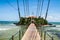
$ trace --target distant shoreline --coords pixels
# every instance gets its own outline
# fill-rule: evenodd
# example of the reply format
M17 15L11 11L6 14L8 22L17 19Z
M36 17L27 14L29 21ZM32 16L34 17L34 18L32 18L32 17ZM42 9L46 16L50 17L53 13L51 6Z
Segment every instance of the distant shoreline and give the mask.
M18 21L0 21L0 24L11 24L18 23ZM47 22L49 23L57 25L60 25L60 22Z

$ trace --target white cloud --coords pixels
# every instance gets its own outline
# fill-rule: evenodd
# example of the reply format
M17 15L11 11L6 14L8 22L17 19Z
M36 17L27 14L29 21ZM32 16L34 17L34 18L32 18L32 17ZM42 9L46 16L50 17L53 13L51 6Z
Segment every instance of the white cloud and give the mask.
M49 21L56 22L60 22L60 17L58 16L48 16L47 19Z

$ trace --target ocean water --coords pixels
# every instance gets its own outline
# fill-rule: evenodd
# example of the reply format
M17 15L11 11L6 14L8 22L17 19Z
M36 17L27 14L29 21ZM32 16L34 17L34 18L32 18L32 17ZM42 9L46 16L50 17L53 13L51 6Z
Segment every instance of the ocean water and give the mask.
M57 26L55 27L60 27L60 22L48 22L55 25Z
M14 21L0 21L0 40L7 40L9 38L18 31L19 31L19 27L12 23L17 23Z
M4 25L9 24L17 23L19 21L0 21L0 25Z
M0 21L0 40L8 40L6 39L10 40L8 39L14 34L21 29L22 26L17 26L14 24L12 23L17 23L17 21ZM51 29L55 29L58 30L59 29L60 31L60 22L50 22L48 23L55 24L57 28L51 27L53 28L50 28ZM45 29L49 29L49 26L48 28Z
M54 40L60 40L60 22L48 22L57 26L55 27L45 27L44 30L46 30L49 35L52 36L53 36ZM50 37L49 36L49 38L50 38Z
M60 25L60 22L49 22L49 23L57 25Z
M12 36L13 35L19 32L20 29L20 32L23 28L24 27L26 26L17 26L13 23L18 23L15 21L0 21L0 40L9 40ZM25 32L25 29L24 30ZM19 34L18 35L19 37Z

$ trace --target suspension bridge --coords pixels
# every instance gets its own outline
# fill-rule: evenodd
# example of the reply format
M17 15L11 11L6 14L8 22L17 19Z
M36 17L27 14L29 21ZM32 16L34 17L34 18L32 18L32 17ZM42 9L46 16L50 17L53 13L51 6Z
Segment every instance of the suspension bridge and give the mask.
M28 28L23 36L21 40L41 40L41 36L38 31L35 24L33 23L31 23L28 27ZM44 2L44 0L37 0L37 6L36 17L39 15L40 18L42 15L43 8ZM28 13L30 16L29 7L29 0L23 0L23 5L24 9L23 7L24 11L24 15L25 13L24 17L26 17ZM19 16L19 21L21 18L21 16L19 4L19 0L17 0L17 8ZM46 11L45 20L47 19L48 10L49 8L50 0L48 0L48 3ZM10 4L8 0L9 5L14 8L13 5ZM32 15L33 15L33 14L32 13ZM38 14L38 15L37 16L37 14ZM32 20L32 19L31 18L31 20Z

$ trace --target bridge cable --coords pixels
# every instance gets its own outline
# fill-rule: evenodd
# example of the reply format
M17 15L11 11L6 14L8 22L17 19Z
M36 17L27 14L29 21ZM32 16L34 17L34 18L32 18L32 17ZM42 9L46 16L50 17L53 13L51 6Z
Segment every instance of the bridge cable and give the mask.
M29 0L23 0L23 3L24 11L25 17L29 12Z
M27 1L26 4L26 10L28 16L29 10L29 0L25 0Z
M21 17L20 13L19 2L18 0L17 1L17 5L19 17L19 22Z
M16 10L19 10L19 7L18 9L16 8L7 0L7 2L10 6ZM19 17L19 21L20 19L20 11L18 11ZM17 7L19 5L18 2L18 0L17 1Z
M7 2L10 6L16 10L19 10L16 8L7 0Z
M49 7L50 3L50 0L48 0L47 10L46 11L45 20L46 20L48 12Z
M29 12L29 0L28 0L27 5L28 15L30 15Z
M40 18L42 13L43 7L44 0L42 0L41 8L40 13Z
M41 0L38 0L37 3L37 7L36 16L40 15L39 14L40 10ZM37 14L38 14L39 15L37 15Z
M23 0L23 4L24 12L24 16L26 16L25 9L25 0Z

